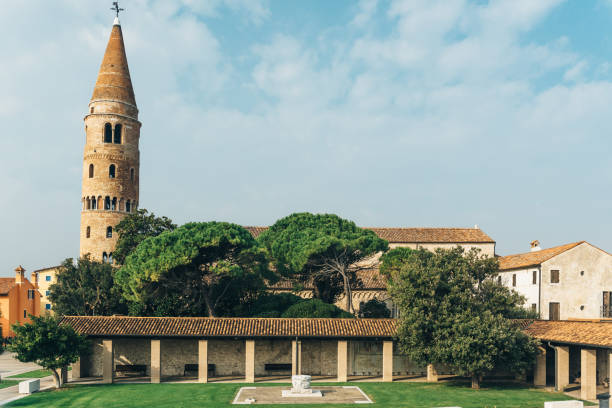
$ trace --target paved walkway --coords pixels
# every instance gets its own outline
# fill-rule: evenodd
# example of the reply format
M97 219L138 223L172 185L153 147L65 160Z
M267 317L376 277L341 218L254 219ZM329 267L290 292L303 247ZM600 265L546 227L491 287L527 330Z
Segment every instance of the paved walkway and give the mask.
M5 352L0 355L0 373L2 379L27 372L41 369L41 367L33 363L23 363L19 361L14 357L14 353ZM0 390L0 406L14 400L27 396L18 392L18 385L1 389ZM55 387L52 375L41 379L41 390ZM19 380L24 380L27 378L20 378Z

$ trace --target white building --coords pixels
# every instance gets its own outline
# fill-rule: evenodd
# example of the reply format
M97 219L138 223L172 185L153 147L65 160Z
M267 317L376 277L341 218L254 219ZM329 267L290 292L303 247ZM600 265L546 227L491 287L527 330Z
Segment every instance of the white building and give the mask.
M540 318L552 320L587 319L612 318L611 302L612 284L612 255L584 241L564 245L546 249L540 249L539 242L533 241L531 252L499 257L501 282L526 297L526 307L539 312Z

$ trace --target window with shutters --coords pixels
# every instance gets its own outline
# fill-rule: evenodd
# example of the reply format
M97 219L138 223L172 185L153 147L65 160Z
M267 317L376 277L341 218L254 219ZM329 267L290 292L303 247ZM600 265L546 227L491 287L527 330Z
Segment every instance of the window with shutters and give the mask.
M549 305L549 320L560 320L560 303L556 302L550 302Z
M537 284L537 272L535 269L532 273L532 282L534 285Z
M550 271L551 275L550 274L551 278L550 282L553 283L559 283L559 270L552 270Z
M516 282L517 284L516 278L516 274L513 274L512 277L512 286L515 287L516 287Z

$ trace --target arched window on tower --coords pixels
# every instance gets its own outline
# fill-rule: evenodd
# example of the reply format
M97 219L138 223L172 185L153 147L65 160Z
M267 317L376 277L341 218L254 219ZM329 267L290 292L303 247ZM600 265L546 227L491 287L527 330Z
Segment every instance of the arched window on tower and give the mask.
M91 209L91 201L89 197L87 197L86 200L86 209L89 210Z
M103 252L102 259L104 263L108 262L108 257L106 252Z
M94 112L94 107L91 107L90 112L92 115Z
M117 199L115 196L112 200L111 205L111 209L112 211L116 211L117 209Z
M126 203L125 211L129 213L131 212L131 204L130 200L127 200Z
M113 164L112 163L109 167L109 178L114 179L116 175L116 166Z
M110 123L106 123L104 127L104 143L112 143L112 126Z
M104 210L110 210L111 205L111 201L109 196L106 196L104 202Z
M93 178L94 176L94 166L95 165L91 164L89 166L89 178Z
M87 226L86 231L86 238L90 238L91 234L91 227L89 226Z
M108 226L106 230L106 238L112 238L112 227L110 226Z
M92 197L91 200L91 208L92 210L96 210L97 208L97 202L95 197Z
M122 126L121 124L117 124L115 125L114 138L114 143L117 144L121 144L122 140Z
M130 171L130 178L131 182L134 182L135 176L135 172L134 168L131 168Z

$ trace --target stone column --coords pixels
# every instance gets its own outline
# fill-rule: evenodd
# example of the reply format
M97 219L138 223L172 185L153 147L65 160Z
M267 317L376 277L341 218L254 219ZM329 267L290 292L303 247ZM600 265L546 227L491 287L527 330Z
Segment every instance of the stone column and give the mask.
M74 381L78 380L82 377L83 373L81 371L81 367L82 361L80 357L76 362L72 364L72 381Z
M596 350L592 349L581 349L581 399L586 400L596 400Z
M246 340L245 355L245 382L250 383L255 383L255 340Z
M383 341L383 359L382 363L383 367L383 382L393 382L393 341Z
M161 341L158 339L151 339L151 360L150 358L151 365L150 374L151 372L150 383L161 383Z
M103 381L101 382L108 384L113 383L114 373L114 359L113 340L103 340Z
M569 347L565 346L555 346L555 389L558 391L563 391L566 386L569 385Z
M348 378L348 340L338 340L337 373L337 382L347 382Z
M438 374L433 364L428 364L427 367L427 382L438 382Z
M609 382L609 394L612 398L612 350L609 354L608 362L609 370L609 376L608 374Z
M208 340L200 339L198 343L198 383L208 383Z
M540 351L536 357L536 362L534 370L534 386L539 387L546 387L546 351L544 348L540 348Z
M297 340L292 340L292 375L302 375L302 368L301 341Z

